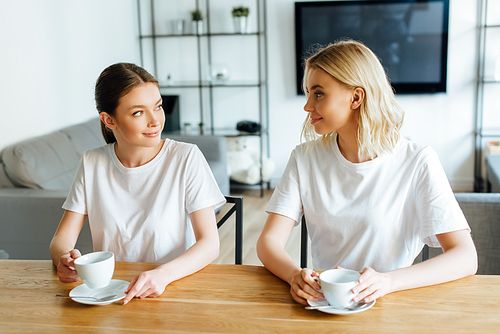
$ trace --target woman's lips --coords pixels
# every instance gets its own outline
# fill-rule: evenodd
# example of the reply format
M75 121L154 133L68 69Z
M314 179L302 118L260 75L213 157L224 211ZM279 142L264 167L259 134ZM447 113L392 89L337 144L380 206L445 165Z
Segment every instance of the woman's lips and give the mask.
M318 122L322 119L322 117L316 118L311 117L311 125L313 125Z
M155 131L157 132L145 133L144 134L145 136L150 137L155 137L159 135L160 131Z

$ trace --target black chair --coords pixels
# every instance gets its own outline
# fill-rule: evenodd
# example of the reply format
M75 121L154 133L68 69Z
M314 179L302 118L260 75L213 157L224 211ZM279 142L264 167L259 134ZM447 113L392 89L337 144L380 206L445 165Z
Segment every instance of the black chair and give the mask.
M429 246L426 244L425 244L422 250L422 262L423 262L429 259Z
M235 264L240 265L242 264L243 244L243 197L225 196L227 203L233 204L229 211L221 218L217 224L218 229L224 224L233 213L235 213Z
M301 223L302 223L301 230L301 247L300 264L301 268L305 268L307 267L308 247L308 236L307 227L305 219L305 216L302 216Z

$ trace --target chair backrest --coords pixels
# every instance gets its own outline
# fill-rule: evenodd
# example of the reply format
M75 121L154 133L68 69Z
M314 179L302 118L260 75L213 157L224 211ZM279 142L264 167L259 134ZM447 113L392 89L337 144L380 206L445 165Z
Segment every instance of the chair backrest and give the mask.
M302 216L301 223L301 246L300 260L300 264L301 268L306 268L307 266L308 240L308 234L305 216Z
M235 212L235 264L240 265L242 264L243 244L243 197L225 196L227 203L233 204L229 211L221 218L217 224L217 228L220 228L228 219Z
M478 269L477 274L488 275L500 275L500 193L455 193L455 196L468 222L471 229L471 234L477 250L478 256ZM307 267L307 246L308 238L306 222L303 216L301 231L301 257L300 264L302 268ZM426 244L422 251L422 261L426 260L430 257L438 256L443 251L440 249L430 249Z

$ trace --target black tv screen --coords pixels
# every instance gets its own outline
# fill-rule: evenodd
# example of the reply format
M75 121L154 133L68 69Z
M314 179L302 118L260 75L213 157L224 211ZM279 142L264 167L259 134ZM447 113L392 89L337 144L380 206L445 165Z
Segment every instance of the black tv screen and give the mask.
M302 82L305 60L315 46L320 45L325 46L338 40L350 38L364 43L379 57L392 86L397 94L446 92L449 0L433 0L423 1L413 0L371 1L343 1L295 2L296 67L297 71L297 93L302 94Z

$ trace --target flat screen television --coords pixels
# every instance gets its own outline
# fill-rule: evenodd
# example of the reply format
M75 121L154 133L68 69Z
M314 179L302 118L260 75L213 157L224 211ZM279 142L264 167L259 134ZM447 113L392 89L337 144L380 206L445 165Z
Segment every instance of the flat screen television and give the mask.
M295 2L295 22L297 93L302 94L302 82L305 59L317 45L325 46L338 40L349 38L363 42L378 56L385 69L391 84L397 94L446 92L448 27L449 13L449 0L371 0L367 1L341 1Z

